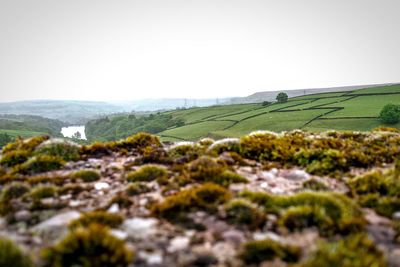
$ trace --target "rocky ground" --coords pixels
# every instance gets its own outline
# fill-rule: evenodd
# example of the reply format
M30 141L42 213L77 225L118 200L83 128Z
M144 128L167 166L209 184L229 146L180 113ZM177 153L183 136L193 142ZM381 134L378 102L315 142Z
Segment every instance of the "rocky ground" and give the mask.
M266 132L258 133L241 138L215 142L207 139L195 143L161 144L156 137L140 134L119 142L99 143L83 147L65 141L40 139L20 140L4 148L1 160L1 203L0 236L5 240L12 240L36 266L268 266L400 266L400 197L396 160L400 153L400 134L392 130L385 129L370 133L339 133L320 135L298 132L278 135ZM62 247L63 243L86 229L94 229L93 225L100 225L106 235L123 242L113 248L114 241L96 243L89 234L82 243ZM370 140L377 140L383 151L377 151ZM7 261L7 255L0 253L0 265ZM97 257L103 253L103 259L97 261ZM72 256L76 261L65 260ZM115 214L117 219L107 218ZM359 151L360 155L349 153ZM107 240L99 234L101 240ZM70 227L75 223L77 228Z

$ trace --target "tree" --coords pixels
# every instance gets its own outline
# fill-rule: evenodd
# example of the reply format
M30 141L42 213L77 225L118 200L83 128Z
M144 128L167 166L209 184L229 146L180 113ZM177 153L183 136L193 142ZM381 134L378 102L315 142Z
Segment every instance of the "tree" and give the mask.
M279 103L283 103L287 102L288 98L288 95L286 93L282 92L281 92L277 95L276 99L278 102Z
M6 133L0 133L0 148L13 141L13 138L9 135Z
M271 102L269 101L263 101L262 104L262 106L267 106L271 104Z
M400 121L400 105L388 104L384 106L380 113L380 119L385 123L390 124L394 124Z
M77 139L81 139L81 137L82 137L80 132L78 131L74 133L72 137L72 138Z

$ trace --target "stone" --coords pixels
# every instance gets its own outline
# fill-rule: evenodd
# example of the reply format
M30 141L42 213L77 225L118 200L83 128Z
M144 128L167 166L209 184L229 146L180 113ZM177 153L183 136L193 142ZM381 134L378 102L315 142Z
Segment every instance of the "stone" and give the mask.
M400 220L400 211L398 211L392 214L394 215L392 216L394 220Z
M234 245L237 246L244 242L245 240L245 236L243 232L236 230L231 230L224 232L222 235L222 237L225 241Z
M68 230L68 226L73 220L77 219L82 215L76 211L67 211L69 212L62 213L54 216L49 219L38 224L32 228L32 232L39 234L43 239L48 240L54 240L64 235Z
M142 259L149 265L157 265L162 264L163 260L163 255L161 251L154 251L150 252L144 251L139 251L138 256L138 257Z
M96 182L94 186L95 188L95 189L99 191L105 189L107 189L111 186L107 183L103 182L97 182L97 184Z
M188 248L189 246L190 240L188 237L184 236L178 236L171 239L170 244L167 250L172 253L178 251L184 250Z
M30 220L32 217L32 215L30 211L26 210L23 210L16 212L14 216L15 220L17 221L21 221L25 222Z
M119 205L116 203L114 203L114 205L113 203L107 211L110 213L118 213L120 209L119 210Z
M122 226L122 229L126 231L129 237L135 239L145 239L153 235L157 232L157 228L158 220L157 220L153 218L141 218L138 217L134 218L125 220Z
M298 181L306 180L309 179L310 175L306 172L303 170L284 170L280 172L280 176L281 176L289 180Z

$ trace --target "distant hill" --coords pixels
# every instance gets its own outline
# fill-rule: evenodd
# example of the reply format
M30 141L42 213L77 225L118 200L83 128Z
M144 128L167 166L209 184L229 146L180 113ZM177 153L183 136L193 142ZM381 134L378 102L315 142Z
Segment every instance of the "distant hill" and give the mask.
M60 132L62 127L66 124L58 120L49 119L38 116L26 115L0 115L0 133L6 133L11 136L16 136L29 137L39 135L50 135L54 137L60 137L62 136Z
M383 86L363 86L363 89L351 90L347 86L346 91L325 92L289 98L288 103L275 103L265 106L260 103L237 104L213 106L212 107L170 111L165 113L170 115L174 118L183 120L185 125L168 129L159 133L163 140L170 141L187 141L196 140L203 137L211 137L217 139L225 137L237 137L257 130L284 131L296 129L302 129L315 131L336 130L351 130L366 131L383 125L379 118L380 111L387 103L400 104L400 85L387 85ZM400 128L400 123L385 126Z
M105 102L79 101L69 101L47 100L39 100L35 101L22 101L16 102L0 103L0 114L22 114L35 115L48 118L60 120L67 123L76 124L83 124L90 119L99 116L122 111L124 110L122 108Z
M276 97L279 92L284 92L288 94L289 98L306 95L322 93L337 92L343 92L367 88L382 86L392 85L394 84L388 83L386 84L363 85L338 87L322 88L298 89L290 90L268 91L257 92L253 94L246 97L240 98L232 98L229 102L230 104L249 103L256 103L264 101L275 101Z

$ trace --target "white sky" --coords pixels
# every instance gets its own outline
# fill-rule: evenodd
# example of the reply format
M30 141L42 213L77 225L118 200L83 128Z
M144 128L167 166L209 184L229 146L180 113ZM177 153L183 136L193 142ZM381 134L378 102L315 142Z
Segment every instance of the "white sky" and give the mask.
M245 96L257 91L396 82L400 81L399 65L400 61L400 0L240 0L200 0L196 1L140 0L67 0L0 0L0 101L37 99L127 100L145 98L173 97L196 98L211 98L229 96Z

